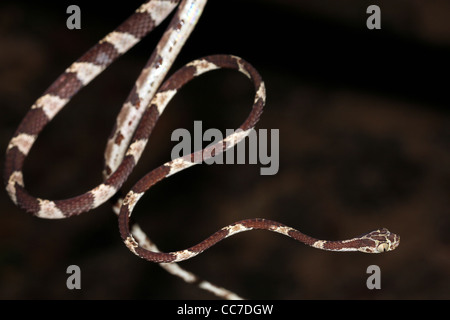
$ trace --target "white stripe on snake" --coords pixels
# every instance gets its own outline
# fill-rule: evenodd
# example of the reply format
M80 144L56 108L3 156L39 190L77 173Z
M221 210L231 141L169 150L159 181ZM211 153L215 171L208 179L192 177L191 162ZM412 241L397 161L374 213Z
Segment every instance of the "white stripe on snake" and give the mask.
M224 298L240 298L229 291L198 280L194 275L165 264L185 260L197 255L218 242L236 233L256 229L262 229L280 233L318 249L336 251L357 251L375 253L393 250L398 246L400 238L386 229L377 230L356 238L340 241L318 240L277 222L263 219L249 219L234 223L221 229L208 238L189 249L166 253L159 252L137 225L130 229L129 218L136 203L151 186L165 178L195 164L194 159L207 159L204 154L212 156L225 151L244 139L257 123L265 103L265 84L256 70L241 58L229 55L217 55L205 57L189 63L172 75L161 85L176 57L185 43L202 13L206 0L150 0L145 3L128 19L75 62L55 81L33 105L20 124L7 148L4 174L6 189L13 202L23 209L38 217L53 219L65 218L95 209L116 195L138 161L152 131L165 107L182 86L196 77L213 70L224 68L237 70L247 76L254 85L255 97L253 106L248 117L235 133L214 145L185 157L173 160L153 170L137 182L115 209L119 216L119 226L121 237L128 248L139 257L159 263L189 282L194 282ZM73 198L61 200L48 200L35 197L26 191L22 171L24 161L41 131L71 99L74 95L120 56L137 43L156 26L164 20L178 4L178 9L148 62L143 69L117 117L116 123L108 141L105 153L104 182L93 189Z

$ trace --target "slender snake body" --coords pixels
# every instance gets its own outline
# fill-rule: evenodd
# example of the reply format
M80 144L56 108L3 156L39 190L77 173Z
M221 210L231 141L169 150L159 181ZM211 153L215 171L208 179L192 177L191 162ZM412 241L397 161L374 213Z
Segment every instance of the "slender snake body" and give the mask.
M231 148L246 137L258 121L265 103L265 86L259 74L249 63L238 57L227 55L208 56L188 63L163 82L169 69L195 26L206 4L206 0L151 0L146 2L127 20L101 40L92 48L65 70L32 106L18 127L7 148L4 174L6 190L14 203L26 211L38 217L53 219L65 218L92 210L109 200L117 193L134 168L159 117L168 103L181 87L196 77L213 70L224 68L234 69L246 75L254 85L255 95L253 106L247 118L236 132L216 144L206 153L202 150L190 155L173 160L153 170L136 183L122 201L118 215L120 234L127 247L139 257L158 263L176 262L192 258L223 239L243 231L262 229L280 233L318 249L337 251L357 251L375 253L393 250L398 246L400 238L386 229L376 230L356 238L340 241L331 241L314 239L294 229L274 221L262 219L250 219L237 222L223 228L193 247L175 252L163 253L143 243L141 233L130 227L129 219L136 203L149 188L163 179L195 164L192 157L199 156L205 161L205 154L217 154ZM42 199L31 195L26 191L22 171L24 161L40 132L71 99L82 88L166 18L178 5L178 8L162 38L135 83L118 116L105 150L104 182L93 189L73 198L58 200Z

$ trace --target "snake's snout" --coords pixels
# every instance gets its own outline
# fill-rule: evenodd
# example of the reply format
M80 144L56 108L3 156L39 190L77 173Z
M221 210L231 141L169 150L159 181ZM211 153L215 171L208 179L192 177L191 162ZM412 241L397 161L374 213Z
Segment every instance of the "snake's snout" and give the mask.
M379 253L384 252L395 250L398 246L400 242L400 236L394 233L391 233L388 229L384 228L376 231L377 234L372 238L377 242L378 242L377 248L377 252Z
M392 240L391 238L390 242L391 240L390 251L391 251L395 249L399 246L400 240L400 236L396 234L391 233Z

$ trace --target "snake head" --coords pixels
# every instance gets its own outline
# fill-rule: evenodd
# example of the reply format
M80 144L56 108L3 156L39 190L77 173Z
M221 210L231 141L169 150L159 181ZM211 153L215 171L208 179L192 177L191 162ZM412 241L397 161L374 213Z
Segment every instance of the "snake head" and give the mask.
M368 246L362 247L359 251L370 253L380 253L384 252L391 251L397 248L400 242L400 236L396 234L392 233L386 228L382 228L368 233L361 237L367 241L370 241L372 244Z

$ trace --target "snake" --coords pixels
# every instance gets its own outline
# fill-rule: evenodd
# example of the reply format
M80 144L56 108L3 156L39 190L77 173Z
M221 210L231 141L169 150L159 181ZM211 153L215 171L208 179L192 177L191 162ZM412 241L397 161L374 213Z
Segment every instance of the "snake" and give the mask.
M170 101L184 85L203 74L214 70L227 69L235 70L243 74L252 82L256 94L249 114L240 127L220 141L203 149L172 160L152 170L138 181L127 194L112 206L118 217L120 236L128 249L141 258L164 265L169 265L192 258L224 239L241 232L252 230L266 230L279 233L318 249L341 252L354 251L373 253L392 251L399 245L400 237L384 228L373 231L351 239L334 241L316 239L278 222L260 218L242 220L224 227L199 243L187 249L170 252L160 252L137 225L130 222L132 211L145 192L158 182L178 172L226 151L245 139L254 128L262 113L266 100L265 84L257 70L248 62L237 56L220 54L207 56L188 63L165 80L169 70L199 20L207 0L150 0L145 2L126 20L113 31L109 33L64 71L33 104L20 123L7 147L4 174L5 188L12 201L23 210L37 217L49 219L63 219L93 210L116 196L136 165L159 118ZM104 157L103 182L78 196L56 200L43 199L30 194L25 188L23 166L26 158L42 130L74 96L119 57L135 45L170 15L175 11L167 28L140 74L119 112L105 148Z

